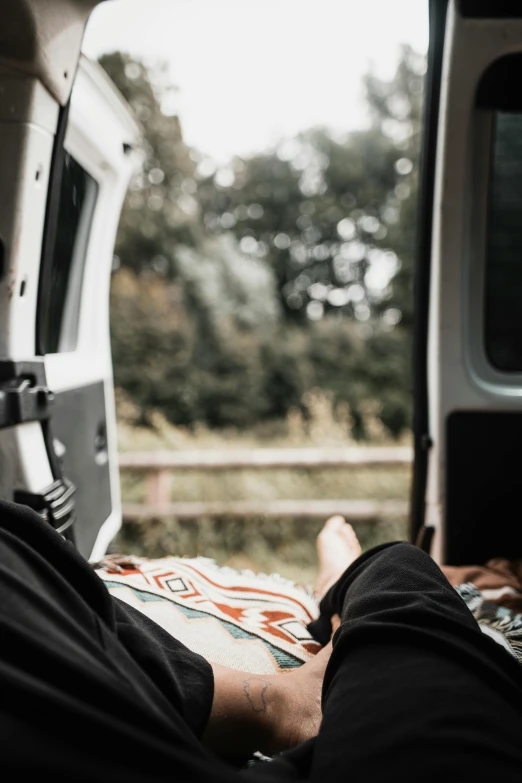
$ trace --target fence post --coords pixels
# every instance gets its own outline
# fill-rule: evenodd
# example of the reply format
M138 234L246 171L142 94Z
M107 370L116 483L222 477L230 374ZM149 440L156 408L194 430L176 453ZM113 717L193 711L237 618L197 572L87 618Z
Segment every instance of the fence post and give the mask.
M171 502L172 478L172 473L168 470L160 469L158 470L152 470L147 473L146 484L146 502L149 507L163 506Z

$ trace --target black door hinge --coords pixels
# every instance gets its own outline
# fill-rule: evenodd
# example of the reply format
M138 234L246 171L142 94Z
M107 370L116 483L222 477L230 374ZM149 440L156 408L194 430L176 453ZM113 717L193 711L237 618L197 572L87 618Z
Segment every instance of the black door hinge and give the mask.
M31 421L43 421L49 418L54 395L47 386L43 360L23 361L0 360L0 429Z

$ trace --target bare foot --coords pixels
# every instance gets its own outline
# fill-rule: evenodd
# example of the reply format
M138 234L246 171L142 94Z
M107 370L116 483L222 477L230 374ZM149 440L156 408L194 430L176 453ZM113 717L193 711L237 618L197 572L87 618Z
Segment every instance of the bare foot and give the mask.
M345 520L343 516L333 516L327 520L317 539L316 543L319 561L319 573L315 588L316 597L321 600L328 590L341 576L351 563L355 561L361 554L362 550L354 530Z

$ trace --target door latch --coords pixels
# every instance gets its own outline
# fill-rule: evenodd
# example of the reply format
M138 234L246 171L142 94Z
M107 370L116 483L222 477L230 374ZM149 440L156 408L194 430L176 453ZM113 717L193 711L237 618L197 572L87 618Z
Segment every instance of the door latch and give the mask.
M0 429L31 421L42 421L48 419L54 396L47 386L44 362L36 360L23 362L7 360L0 360Z

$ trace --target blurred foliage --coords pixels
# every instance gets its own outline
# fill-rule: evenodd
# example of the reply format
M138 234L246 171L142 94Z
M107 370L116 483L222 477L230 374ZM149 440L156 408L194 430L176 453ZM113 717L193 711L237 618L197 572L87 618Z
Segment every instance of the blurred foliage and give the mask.
M131 552L150 557L170 555L213 557L219 564L258 571L275 571L289 578L311 583L315 580L317 565L315 540L323 521L308 519L232 518L224 516L217 518L201 517L197 520L166 518L125 523L111 546L113 551ZM235 501L245 499L262 501L288 498L315 499L355 498L377 500L408 500L410 484L410 465L400 465L364 467L352 466L342 468L264 469L198 470L182 471L172 475L171 498L178 501ZM119 421L118 434L120 451L171 449L246 449L263 445L270 448L289 447L348 447L354 445L353 419L348 408L333 410L331 396L318 389L307 393L307 419L294 410L283 420L264 421L252 429L219 431L200 424L192 431L168 423L157 410L152 416L154 427L135 427L136 406L119 391L118 396ZM393 540L408 538L406 517L386 518L375 522L353 523L364 549ZM146 496L145 476L140 471L121 473L123 502L142 503ZM364 426L374 443L390 444L374 407L369 401L363 408Z
M316 538L324 523L303 519L269 519L263 518L235 519L224 517L219 519L201 518L196 525L193 520L149 520L146 524L138 522L126 522L111 545L111 552L131 552L136 555L152 558L170 556L191 557L200 556L213 558L219 565L242 569L249 569L255 572L276 573L303 584L313 585L317 577L317 567ZM408 529L406 520L397 518L390 518L374 523L354 523L354 528L364 551L379 544L407 539Z
M214 427L251 427L262 421L284 417L294 408L307 419L311 389L320 388L330 393L335 411L350 406L356 437L368 437L363 409L374 400L383 423L395 437L410 425L410 333L412 318L412 284L423 59L404 46L395 76L389 83L369 74L364 82L372 121L368 129L333 138L326 129L315 128L282 142L273 150L217 168L214 162L184 144L179 119L168 114L170 89L166 70L147 66L119 53L103 56L100 61L142 122L144 143L137 153L139 165L127 197L118 234L112 292L112 332L115 379L137 405L141 423L152 423L154 410L159 410L173 423L193 427L202 422Z

